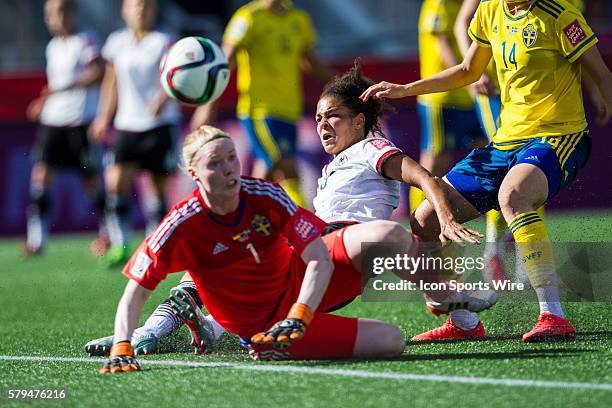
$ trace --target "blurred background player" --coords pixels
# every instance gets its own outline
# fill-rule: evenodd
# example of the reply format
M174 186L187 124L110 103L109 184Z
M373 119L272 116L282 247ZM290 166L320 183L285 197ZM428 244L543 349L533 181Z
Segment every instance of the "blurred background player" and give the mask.
M238 94L237 115L248 136L254 160L252 175L259 178L270 179L280 183L294 201L303 208L308 206L302 195L296 158L297 132L296 124L302 115L303 107L302 71L309 73L324 82L333 76L331 71L320 61L313 48L316 41L316 34L309 17L304 11L294 8L290 0L255 0L237 10L228 24L223 37L222 48L232 69L237 66L237 84ZM214 121L219 100L197 108L192 120L192 130L203 124L209 124Z
M574 328L566 318L560 300L552 247L545 224L535 210L554 197L574 180L587 161L591 150L591 141L582 101L581 70L588 72L604 105L598 111L599 122L608 122L612 109L612 76L595 45L598 40L578 9L566 1L541 0L531 1L492 0L481 2L468 30L473 42L462 63L424 80L403 85L381 82L369 88L362 96L365 101L370 97L396 98L463 87L480 79L491 58L495 59L503 106L500 116L500 127L489 145L474 150L444 177L453 209L459 221L468 221L493 208L501 209L517 244L522 265L539 300L540 314L533 329L523 335L522 342L569 341L576 339ZM459 337L471 331L470 326L480 324L474 315L470 323L467 316L459 326L452 316L444 325L418 336L421 340L436 340ZM436 236L436 218L430 203L424 202L415 212L411 223L414 231L430 240Z
M435 176L441 177L448 171L453 163L453 152L459 149L469 149L486 143L478 123L472 99L466 89L457 89L438 93L417 96L417 110L421 123L421 141L420 164ZM421 6L418 35L420 72L421 78L426 78L457 64L462 59L453 30L453 26L461 6L461 0L425 0ZM410 188L410 212L414 211L424 198L422 191L416 188Z
M486 71L478 81L468 87L473 98L481 128L489 141L493 140L499 126L499 117L501 110L501 99L494 60L492 58ZM505 254L506 241L513 239L501 212L496 210L492 210L486 213L486 243L484 255L486 264L485 277L488 281L505 279L503 259ZM469 25L478 7L480 0L464 0L454 25L454 32L460 51L464 57L472 42L468 34ZM583 70L582 78L590 99L598 111L597 123L601 123L601 108L605 106L600 94L587 72ZM567 0L582 12L584 8L581 0ZM517 271L520 280L528 280L519 267ZM539 216L544 220L544 206L537 210Z
M173 42L173 37L154 28L157 12L157 5L155 0L123 0L122 16L128 27L111 33L102 50L102 56L107 61L101 90L100 109L90 129L91 135L97 140L103 140L114 116L114 126L119 132L115 143L111 163L106 167L105 178L107 195L106 204L106 220L111 246L104 258L110 266L120 264L129 256L128 249L130 224L128 195L133 181L139 170L148 170L152 176L152 202L147 204L145 211L147 231L152 231L166 213L165 192L165 180L176 168L178 161L176 146L176 127L180 120L179 108L175 102L169 101L159 82L159 65L162 57Z
M36 144L33 154L34 164L32 169L30 191L30 202L27 208L27 238L24 247L24 255L39 254L43 249L47 239L51 201L50 188L56 171L60 169L73 168L80 172L84 186L96 204L97 215L102 219L104 196L99 190L98 175L98 165L94 147L87 137L87 128L95 115L98 95L97 85L100 80L102 73L98 42L93 34L78 30L75 21L75 7L72 0L46 0L44 8L45 23L52 37L46 48L46 62L47 86L41 91L41 95L30 104L27 110L27 115L30 120L40 122Z

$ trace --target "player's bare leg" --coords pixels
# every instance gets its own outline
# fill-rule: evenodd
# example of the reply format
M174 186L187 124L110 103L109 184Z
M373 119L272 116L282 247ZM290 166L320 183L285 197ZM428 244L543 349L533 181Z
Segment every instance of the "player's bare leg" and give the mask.
M386 357L394 357L402 354L406 344L404 335L400 329L388 323L372 319L358 318L358 330L353 355L353 357L359 358Z
M548 196L548 181L543 171L532 164L522 163L511 168L501 184L498 198L503 213L517 244L517 251L521 254L522 266L530 282L536 293L540 307L540 316L534 329L523 336L523 341L529 342L571 340L575 338L574 329L566 319L560 301L555 270L552 246L544 222L536 210L543 205Z

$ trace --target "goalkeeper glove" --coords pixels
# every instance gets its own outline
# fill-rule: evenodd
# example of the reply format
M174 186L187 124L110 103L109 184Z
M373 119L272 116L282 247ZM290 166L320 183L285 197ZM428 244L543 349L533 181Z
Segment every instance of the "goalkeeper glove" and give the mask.
M140 366L134 355L133 347L129 341L122 341L112 345L110 352L110 356L98 372L103 374L110 373L140 371Z
M304 336L307 327L314 317L314 311L306 305L301 303L295 303L288 313L287 318L274 324L269 330L254 335L251 339L253 343L258 344L289 343L299 340Z

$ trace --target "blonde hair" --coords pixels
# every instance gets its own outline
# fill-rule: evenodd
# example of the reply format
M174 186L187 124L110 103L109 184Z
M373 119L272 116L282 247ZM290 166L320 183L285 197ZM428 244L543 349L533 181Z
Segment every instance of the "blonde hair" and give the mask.
M215 127L207 125L203 125L193 131L187 135L184 141L182 151L182 166L183 170L194 166L198 154L205 145L215 140L223 138L231 139L229 134Z

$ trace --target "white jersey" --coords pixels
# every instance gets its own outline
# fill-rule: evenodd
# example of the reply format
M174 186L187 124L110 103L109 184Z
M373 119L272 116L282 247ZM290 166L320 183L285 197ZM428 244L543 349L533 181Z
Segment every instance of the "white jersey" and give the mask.
M179 124L180 118L180 112L177 103L169 99L156 117L148 111L149 104L163 91L159 79L159 68L161 59L173 42L173 37L166 33L158 31L152 31L139 41L132 30L127 28L111 33L102 50L102 56L114 66L117 81L118 103L114 124L116 129L133 132L144 132L163 125Z
M53 37L46 47L46 72L49 91L64 89L75 83L83 74L87 66L99 56L100 50L99 43L92 33L80 32L66 37ZM98 96L98 86L93 86L86 88L77 88L54 92L46 100L40 118L41 123L48 126L77 126L89 123L95 118Z
M317 194L313 201L316 215L327 222L344 221L366 222L378 219L390 219L392 212L399 205L400 193L400 182L385 178L381 172L381 168L387 158L402 152L387 139L374 137L365 139L351 146L339 154L327 165L322 169L322 176L318 181Z

